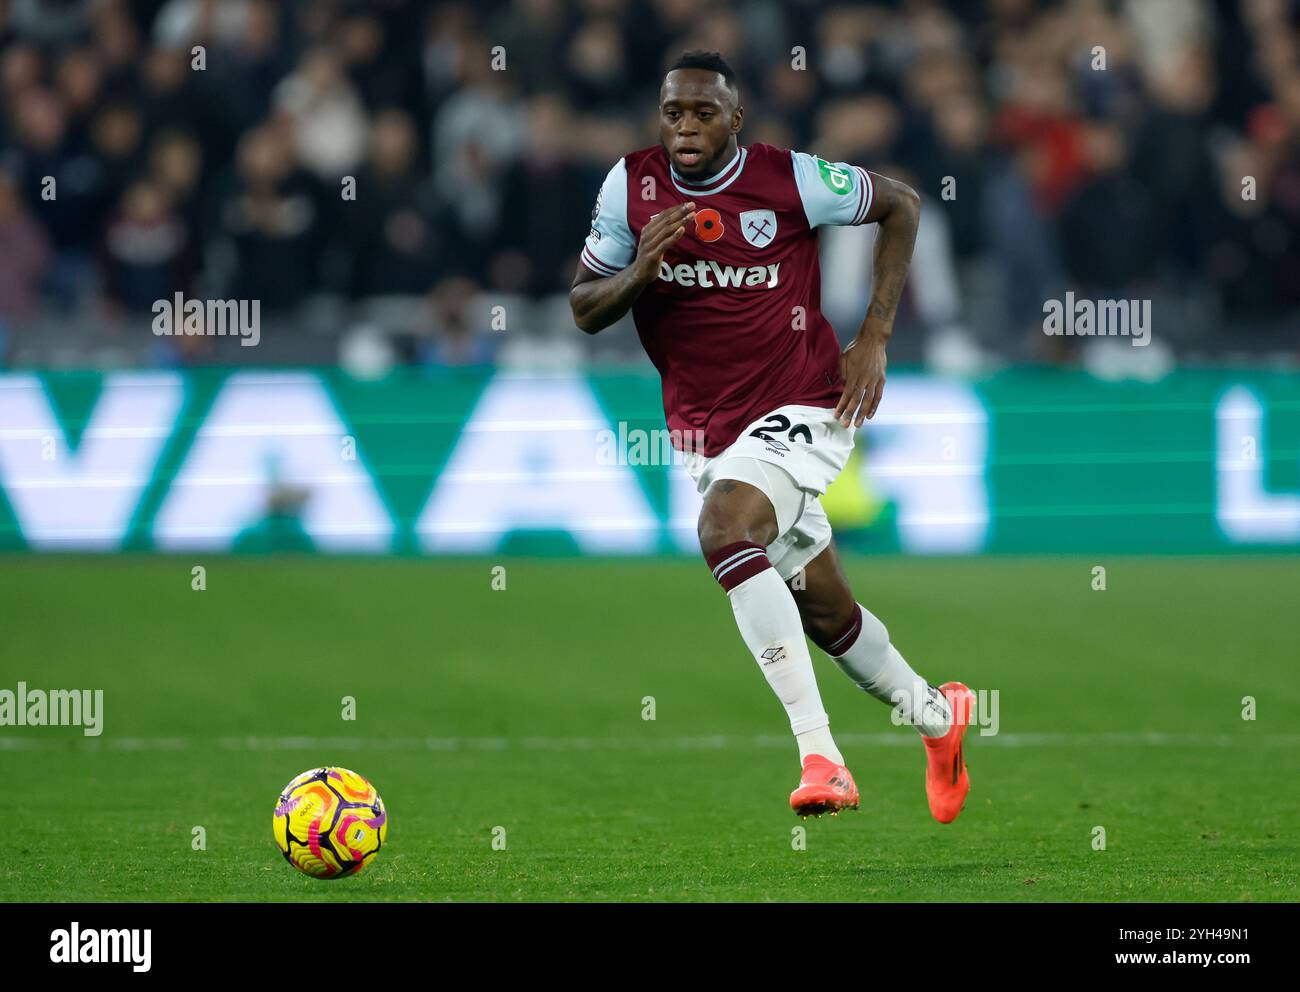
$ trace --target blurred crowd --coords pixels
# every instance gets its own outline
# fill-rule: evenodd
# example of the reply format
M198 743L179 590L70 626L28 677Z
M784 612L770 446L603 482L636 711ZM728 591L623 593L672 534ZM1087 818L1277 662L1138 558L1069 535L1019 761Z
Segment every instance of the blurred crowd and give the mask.
M907 180L924 196L923 226L897 338L903 359L945 365L1076 360L1066 341L1041 334L1044 300L1075 294L1154 301L1155 337L1181 360L1253 350L1300 352L1300 4L1294 0L900 0L878 3L675 0L506 0L468 3L403 0L0 0L0 360L82 362L102 348L148 363L218 360L218 342L143 334L156 299L260 299L269 359L466 364L495 361L618 359L638 354L628 333L585 340L570 323L565 296L601 179L621 154L656 142L656 97L664 66L686 49L720 50L738 72L747 121L742 139L795 147ZM825 240L825 309L843 336L855 331L869 293L870 231L833 231Z

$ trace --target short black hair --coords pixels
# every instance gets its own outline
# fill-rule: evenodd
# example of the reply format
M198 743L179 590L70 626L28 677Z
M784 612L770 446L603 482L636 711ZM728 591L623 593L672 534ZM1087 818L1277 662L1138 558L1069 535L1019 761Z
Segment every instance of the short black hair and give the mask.
M684 53L668 68L667 72L683 69L701 69L718 73L722 76L728 88L734 92L738 92L737 75L718 51L692 50Z

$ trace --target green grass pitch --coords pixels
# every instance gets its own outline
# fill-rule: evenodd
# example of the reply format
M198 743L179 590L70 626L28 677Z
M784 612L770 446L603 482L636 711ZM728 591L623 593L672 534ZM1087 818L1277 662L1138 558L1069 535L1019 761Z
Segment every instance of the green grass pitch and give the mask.
M0 900L799 900L1294 901L1300 898L1300 696L1294 559L851 559L847 566L859 598L885 620L897 645L924 676L999 692L999 734L967 738L973 791L957 823L941 827L927 816L921 743L815 653L824 699L864 798L860 812L801 823L786 806L799 769L784 714L740 642L725 597L699 562L506 560L506 590L492 590L492 561L13 556L0 558L0 688L103 688L104 735L91 741L75 728L0 728L0 765L11 809ZM378 785L392 816L387 846L359 877L326 883L297 875L272 846L271 814L279 789L296 773L324 763L351 766ZM192 564L206 565L207 591L191 591ZM1091 568L1106 566L1107 590L1093 592ZM343 696L356 698L356 720L341 720ZM205 828L206 851L191 850L193 827ZM1255 699L1256 720L1242 719L1246 696ZM644 697L654 697L655 720L643 719ZM795 850L797 826L806 827L806 850Z

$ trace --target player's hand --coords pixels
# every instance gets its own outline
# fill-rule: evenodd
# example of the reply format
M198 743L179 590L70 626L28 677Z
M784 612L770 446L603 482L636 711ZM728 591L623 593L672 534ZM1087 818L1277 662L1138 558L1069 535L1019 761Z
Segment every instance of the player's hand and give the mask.
M881 401L885 380L886 362L885 347L889 335L870 334L865 330L846 347L840 358L840 373L846 385L834 412L842 426L861 427L865 420L873 417Z
M665 252L684 235L688 223L695 217L695 204L689 201L657 213L643 228L633 265L639 279L648 284L658 277Z

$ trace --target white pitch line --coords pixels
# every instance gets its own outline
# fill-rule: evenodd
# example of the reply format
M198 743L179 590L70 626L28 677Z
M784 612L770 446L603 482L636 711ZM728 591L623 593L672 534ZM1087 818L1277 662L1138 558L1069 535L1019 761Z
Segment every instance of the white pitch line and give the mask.
M103 738L0 735L0 751L62 750L139 752L202 749L229 751L373 750L445 752L564 751L681 751L791 748L789 735L737 736L733 735L600 738L531 736L517 737L401 737L387 738L292 736L272 737L255 736L204 738L182 737L143 737ZM1034 748L1039 747L1285 747L1300 748L1300 734L1206 734L1145 731L1000 733L981 737L976 726L966 738L978 747ZM903 730L871 734L837 733L837 743L850 746L887 747L916 747L915 734Z

